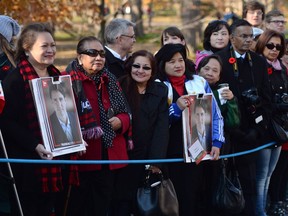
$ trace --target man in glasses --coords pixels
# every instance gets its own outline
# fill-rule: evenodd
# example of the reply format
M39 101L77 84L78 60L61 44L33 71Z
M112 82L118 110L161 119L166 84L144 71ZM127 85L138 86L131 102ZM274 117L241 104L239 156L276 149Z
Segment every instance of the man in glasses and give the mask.
M239 108L241 115L241 121L238 129L231 129L230 133L231 143L234 148L235 152L239 152L253 149L266 143L261 140L266 132L267 134L267 115L270 109L270 90L268 81L267 68L265 60L255 53L249 50L253 40L253 32L252 25L246 20L241 19L234 22L230 27L230 38L231 46L217 53L222 58L223 66L221 77L221 82L228 83L230 89L238 100ZM237 168L245 199L245 208L241 215L247 215L251 216L255 215L256 177L256 164L257 152L248 154L235 158Z
M242 18L246 20L254 27L262 28L264 17L265 19L265 6L261 3L257 1L251 0L253 1L248 1L244 4L243 9Z
M285 31L286 20L285 19L284 14L280 11L276 9L274 10L272 10L266 14L265 20L266 28L272 30L276 31L280 33L284 33Z
M134 30L135 24L125 19L115 18L106 26L104 36L106 44L105 48L106 56L106 66L109 70L112 73L118 78L125 74L124 66L124 62L132 51L134 43L136 42L136 39Z

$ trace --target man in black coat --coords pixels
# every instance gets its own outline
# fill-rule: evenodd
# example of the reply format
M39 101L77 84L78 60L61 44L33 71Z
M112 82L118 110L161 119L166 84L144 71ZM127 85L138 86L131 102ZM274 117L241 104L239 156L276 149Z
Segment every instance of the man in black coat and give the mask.
M264 59L255 53L249 50L253 39L253 33L252 26L245 20L240 19L234 22L230 27L230 38L231 46L217 53L221 57L223 64L221 78L221 83L229 83L230 89L238 99L241 116L240 128L236 130L231 131L231 143L234 147L235 152L238 152L251 149L266 143L268 139L265 134L267 134L268 117L271 109L270 100L270 89L268 81L267 67ZM256 158L258 152L237 157L235 158L240 180L243 190L246 203L243 215L255 215L254 210L256 190Z
M126 74L124 70L124 61L128 58L128 54L132 52L133 46L136 40L134 29L135 24L129 21L124 19L118 18L114 19L106 26L104 36L106 44L105 48L106 58L106 66L110 72L114 74L118 78Z

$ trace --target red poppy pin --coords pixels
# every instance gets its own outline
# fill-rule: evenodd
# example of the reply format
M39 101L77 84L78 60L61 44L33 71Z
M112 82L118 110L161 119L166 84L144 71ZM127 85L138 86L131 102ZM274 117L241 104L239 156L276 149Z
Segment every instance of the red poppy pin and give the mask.
M236 61L237 60L233 57L231 57L230 56L229 61L230 64L234 64Z
M5 65L0 69L4 72L5 72L9 70L10 68L10 66L6 65Z
M273 70L270 66L268 69L268 75L271 75L273 72Z

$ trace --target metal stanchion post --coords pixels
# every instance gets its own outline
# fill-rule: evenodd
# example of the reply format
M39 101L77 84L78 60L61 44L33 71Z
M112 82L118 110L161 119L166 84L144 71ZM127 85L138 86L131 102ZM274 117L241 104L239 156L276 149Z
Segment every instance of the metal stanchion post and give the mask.
M15 196L17 203L20 215L21 216L23 216L23 213L20 201L17 190L16 185L14 179L13 173L9 162L7 162L8 169L10 177L12 180L13 188L15 195ZM0 129L0 139L5 158L8 159L8 156L4 142L3 135L2 137L2 132Z

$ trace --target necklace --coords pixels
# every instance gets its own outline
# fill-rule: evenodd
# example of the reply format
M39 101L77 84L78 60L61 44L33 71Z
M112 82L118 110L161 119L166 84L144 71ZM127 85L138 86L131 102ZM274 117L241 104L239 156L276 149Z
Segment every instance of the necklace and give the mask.
M140 86L142 87L138 86L137 85L138 91L138 93L141 94L145 94L146 90L146 86Z
M146 88L144 88L144 89L139 91L139 94L145 94L146 92Z

